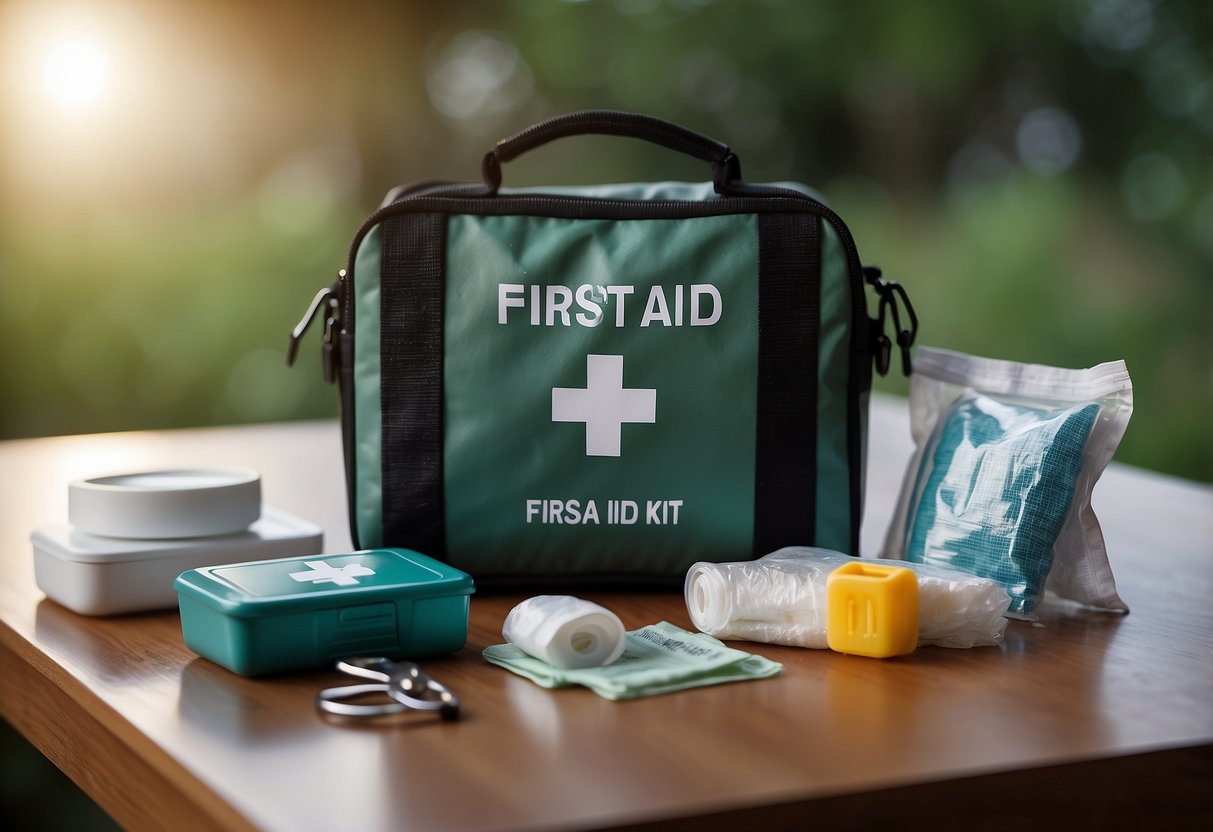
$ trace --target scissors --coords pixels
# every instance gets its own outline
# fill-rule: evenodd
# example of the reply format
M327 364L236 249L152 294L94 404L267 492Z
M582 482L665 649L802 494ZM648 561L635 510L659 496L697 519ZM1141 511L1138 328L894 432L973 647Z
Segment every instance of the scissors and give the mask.
M323 712L342 716L375 717L398 714L410 710L438 711L443 720L457 720L459 715L459 700L451 691L424 672L413 662L395 662L383 657L358 657L337 661L336 669L353 676L374 680L374 683L343 686L324 689L317 695L317 706ZM386 694L388 701L369 703L352 701L373 694Z

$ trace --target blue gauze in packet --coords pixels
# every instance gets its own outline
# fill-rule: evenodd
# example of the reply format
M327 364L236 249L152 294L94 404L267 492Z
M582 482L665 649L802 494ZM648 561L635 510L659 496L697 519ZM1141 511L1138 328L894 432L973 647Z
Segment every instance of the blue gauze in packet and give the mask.
M916 449L908 466L897 508L886 538L883 555L910 561L946 565L1002 583L1011 599L1008 615L1030 618L1046 591L1081 605L1122 613L1129 611L1117 593L1101 529L1091 504L1091 491L1121 440L1132 410L1132 385L1123 360L1083 370L1070 370L984 358L924 347L918 353L910 386L911 427Z

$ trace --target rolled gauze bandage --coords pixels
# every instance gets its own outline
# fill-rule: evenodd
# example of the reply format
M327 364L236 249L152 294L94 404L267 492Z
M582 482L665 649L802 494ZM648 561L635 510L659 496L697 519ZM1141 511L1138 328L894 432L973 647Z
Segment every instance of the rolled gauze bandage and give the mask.
M515 606L506 617L503 629L505 639L530 655L559 668L587 668L609 664L619 658L625 646L625 631L621 621L614 613L599 605L571 596L542 595L530 598Z
M719 639L738 639L823 649L827 647L827 580L830 572L856 558L828 550L805 547L787 547L757 560L728 563L695 563L688 572L684 588L687 607L695 627ZM1000 644L1005 632L1009 596L997 582L958 571L916 563L884 560L879 562L912 569L918 578L919 646L969 647Z

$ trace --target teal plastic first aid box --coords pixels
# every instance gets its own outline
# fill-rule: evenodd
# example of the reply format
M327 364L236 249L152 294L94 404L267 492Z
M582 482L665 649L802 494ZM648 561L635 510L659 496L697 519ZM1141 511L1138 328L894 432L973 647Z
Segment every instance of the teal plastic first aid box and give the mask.
M184 641L191 650L239 674L253 675L315 667L354 655L374 655L392 658L421 658L457 651L466 643L469 601L474 588L472 578L458 569L410 550L389 548L334 555L316 555L206 567L185 571L173 581L179 603Z

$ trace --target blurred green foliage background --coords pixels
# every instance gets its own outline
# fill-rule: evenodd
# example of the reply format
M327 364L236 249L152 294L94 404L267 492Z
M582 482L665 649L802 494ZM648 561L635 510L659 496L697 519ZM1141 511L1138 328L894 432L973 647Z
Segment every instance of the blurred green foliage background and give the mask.
M748 180L798 179L819 189L851 226L862 256L908 287L922 322L919 342L1003 358L1079 367L1124 357L1136 384L1136 412L1117 459L1188 477L1213 480L1213 50L1213 7L1201 0L1122 0L878 2L874 0L513 0L509 2L27 2L0 0L0 321L7 357L0 365L0 437L304 418L336 414L336 393L320 381L315 340L305 343L300 370L284 369L285 338L315 290L331 281L358 223L393 184L427 178L479 180L479 159L494 140L550 115L591 106L660 114L721 139L738 151ZM506 185L707 178L701 165L640 142L591 138L557 142L506 167ZM904 381L889 378L882 389L904 390Z

